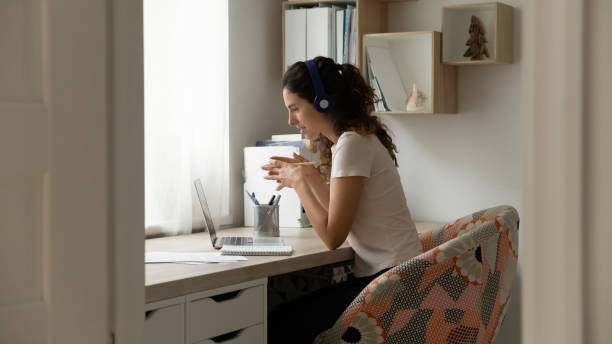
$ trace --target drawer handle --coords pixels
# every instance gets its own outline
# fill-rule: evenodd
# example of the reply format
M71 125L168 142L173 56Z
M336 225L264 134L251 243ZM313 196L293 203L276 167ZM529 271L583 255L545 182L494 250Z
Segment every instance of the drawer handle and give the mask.
M220 343L231 340L238 336L243 330L244 329L240 329L226 334L220 335L209 339L216 343Z
M232 299L236 298L242 291L243 290L236 290L238 291L233 291L226 293L213 296L209 297L216 302L223 302Z
M153 316L156 312L163 309L167 309L171 307L178 306L176 305L169 305L171 306L160 307L162 308L153 309L146 311L145 312L145 320L147 320Z
M155 310L150 310L145 312L145 320L149 319L157 310L158 309L153 309Z

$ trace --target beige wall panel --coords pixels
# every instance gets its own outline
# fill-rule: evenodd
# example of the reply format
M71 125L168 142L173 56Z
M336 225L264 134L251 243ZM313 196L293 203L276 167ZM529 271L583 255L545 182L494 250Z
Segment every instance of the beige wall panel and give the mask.
M0 120L2 124L0 126L0 156L2 160L0 166L0 176L13 176L22 173L30 174L35 173L42 173L47 170L47 120L46 111L41 105L37 104L18 103L4 104L0 101Z
M585 87L585 197L585 228L583 232L585 248L585 327L586 343L595 344L612 343L612 330L610 319L612 311L612 276L609 264L612 259L612 251L609 247L611 233L609 215L612 205L612 155L610 151L612 140L610 133L612 126L612 70L612 42L609 37L612 30L612 3L608 0L593 0L586 3L586 12Z
M584 104L582 96L583 66L583 1L567 0L549 1L526 1L524 11L524 36L522 60L524 65L522 76L524 147L524 200L525 211L521 219L523 272L522 331L522 342L526 344L535 343L551 343L566 344L583 343L584 332L583 309L583 244L584 236L580 229L583 223L583 147L584 137L582 112Z
M2 245L0 252L0 262L11 262L0 265L0 311L5 307L9 307L18 304L41 300L43 287L42 282L42 264L41 251L42 229L42 178L38 177L24 178L0 178L0 234Z
M0 343L16 343L39 344L48 343L47 338L47 306L43 303L36 302L23 305L17 308L10 307L6 309L0 309Z
M41 44L41 0L0 0L0 7L0 101L39 101L42 97L42 80L41 73L42 67Z
M0 252L0 343L47 343L47 302L44 298L43 259L43 179L48 170L47 154L48 130L47 107L43 104L42 85L42 5L40 0L0 0L0 234L2 246Z

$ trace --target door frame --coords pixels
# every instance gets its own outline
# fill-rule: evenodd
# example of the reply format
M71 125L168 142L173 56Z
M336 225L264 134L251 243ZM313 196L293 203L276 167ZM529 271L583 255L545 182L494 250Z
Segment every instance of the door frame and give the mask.
M523 272L522 295L522 342L527 343L552 343L571 344L584 342L583 280L582 276L584 220L583 211L583 146L584 96L583 92L584 0L544 0L525 2L522 54L523 90L524 194L524 211L521 224L521 251Z
M111 112L109 130L110 173L109 208L111 216L112 239L111 266L114 272L112 282L113 298L111 328L114 334L116 343L143 343L144 330L145 271L144 266L144 128L143 15L143 0L114 0L109 2L109 64L110 106Z

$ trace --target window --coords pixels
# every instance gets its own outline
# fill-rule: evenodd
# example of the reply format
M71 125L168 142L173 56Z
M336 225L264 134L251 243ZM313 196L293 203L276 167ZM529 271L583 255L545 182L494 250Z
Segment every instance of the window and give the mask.
M197 0L144 0L144 54L145 132L145 223L147 236L189 233L195 228L202 228L202 217L193 188L193 181L199 177L203 182L210 209L218 224L232 223L229 208L228 107L228 0L207 1Z

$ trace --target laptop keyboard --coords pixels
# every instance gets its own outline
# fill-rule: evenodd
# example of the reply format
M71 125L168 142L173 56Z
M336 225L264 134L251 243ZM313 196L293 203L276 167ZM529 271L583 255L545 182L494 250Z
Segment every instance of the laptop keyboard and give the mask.
M250 237L222 237L222 242L221 240L222 245L247 245L252 244L252 238Z

